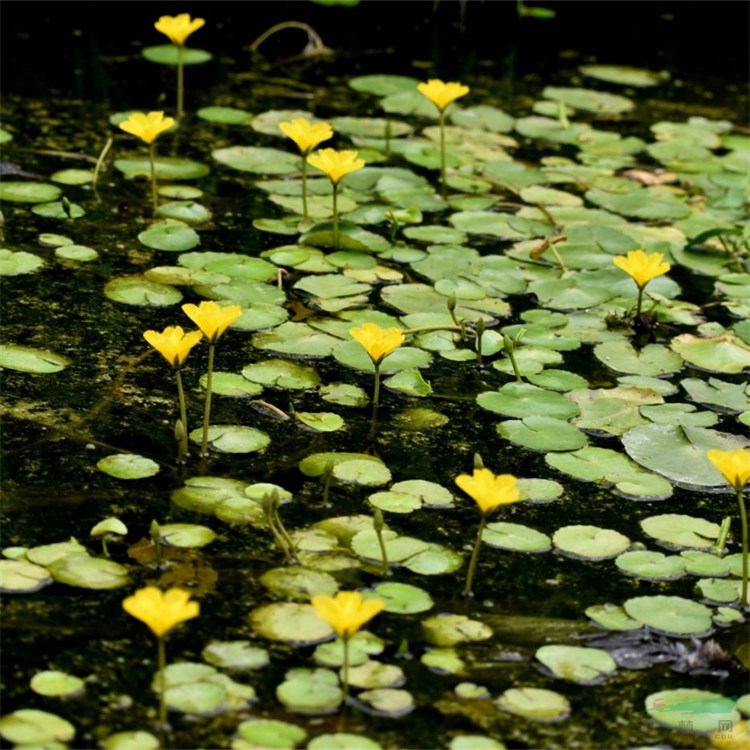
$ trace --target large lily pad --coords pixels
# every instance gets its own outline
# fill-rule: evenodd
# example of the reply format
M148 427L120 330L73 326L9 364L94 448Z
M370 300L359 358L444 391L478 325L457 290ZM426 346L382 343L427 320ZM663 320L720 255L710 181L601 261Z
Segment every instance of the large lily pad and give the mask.
M717 727L724 726L735 727L740 718L740 714L735 705L735 700L710 691L688 688L678 688L651 693L645 700L645 708L649 716L659 723L674 729L682 729L689 728L689 731L702 733L717 732Z
M51 563L48 567L49 572L56 581L78 587L97 590L121 588L129 583L129 577L127 568L111 560L91 557L87 554L72 554L61 558Z
M66 368L70 363L69 359L49 351L28 347L10 344L0 344L0 367L25 372L39 374L49 374L58 372Z
M675 596L643 596L630 599L623 603L623 607L628 615L657 631L671 635L680 636L693 635L700 636L709 632L712 627L712 612L710 608L691 600Z
M630 545L630 540L622 534L612 529L606 529L591 525L572 525L559 528L553 535L552 540L555 547L563 553L570 556L591 560L602 560L615 557L625 551Z
M318 617L312 605L300 603L281 602L265 605L255 609L249 614L250 625L257 634L270 640L306 645L318 643L329 638L333 632L331 626Z

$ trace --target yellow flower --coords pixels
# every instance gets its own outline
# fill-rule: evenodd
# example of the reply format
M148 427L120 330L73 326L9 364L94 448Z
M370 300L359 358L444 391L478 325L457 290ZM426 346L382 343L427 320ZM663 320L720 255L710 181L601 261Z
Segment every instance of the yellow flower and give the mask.
M618 256L613 259L613 263L632 277L638 287L643 288L653 278L667 273L671 268L670 264L663 261L663 254L659 253L646 254L643 250L639 249L633 251L629 251L627 256Z
M431 79L426 83L419 83L417 86L418 91L425 96L436 105L441 112L445 110L447 106L457 99L469 93L470 88L457 82L450 82L446 83L439 79Z
M170 129L175 122L174 118L168 117L164 117L163 111L154 111L146 114L141 112L134 112L125 120L119 124L119 127L127 133L134 135L144 141L145 143L150 144L162 133Z
M352 337L364 347L374 364L378 364L394 350L403 344L405 336L402 330L394 327L385 329L374 323L366 323L359 327L352 328L349 332Z
M520 500L520 493L516 486L517 478L510 474L496 475L490 470L486 468L474 469L473 475L461 474L454 480L459 487L476 501L482 513L485 514L499 506L514 503Z
M727 481L737 492L741 492L750 479L750 453L747 449L725 450L712 449L707 452L707 457L722 474Z
M168 326L161 332L150 330L145 331L143 335L146 341L163 356L175 368L181 367L190 351L201 339L203 335L200 331L184 332L181 326Z
M184 13L176 16L161 16L154 26L158 31L164 34L176 45L183 45L188 36L205 25L205 20L201 18L191 19L189 14Z
M365 160L358 158L357 152L348 150L340 151L330 148L322 149L307 157L308 163L322 171L336 184L347 174L360 169L365 166Z
M182 306L182 310L197 326L210 343L215 343L231 323L238 319L242 313L242 308L238 305L219 306L215 301L202 301L199 306L192 304L186 304Z
M333 136L333 130L330 124L323 122L311 123L307 120L303 118L299 118L279 123L279 127L282 132L295 142L302 154L306 155L320 143L329 139Z
M149 586L138 590L131 596L123 600L122 605L126 612L145 623L157 637L161 638L176 625L199 615L199 602L189 601L190 593L182 589L172 588L165 592L155 586Z
M378 599L363 599L359 592L353 591L340 591L334 596L319 595L311 597L311 602L319 618L331 625L339 636L345 639L357 632L363 625L384 609L384 602Z

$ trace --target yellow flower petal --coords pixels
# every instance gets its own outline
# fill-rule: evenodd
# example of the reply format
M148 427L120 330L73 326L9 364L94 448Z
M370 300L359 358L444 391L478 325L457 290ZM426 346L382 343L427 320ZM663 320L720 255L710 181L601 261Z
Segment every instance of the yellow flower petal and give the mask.
M148 113L136 112L132 113L128 118L119 124L120 129L139 138L149 145L163 132L170 129L175 122L174 118L168 117L164 117L164 113L160 111L154 111Z
M457 82L450 82L446 83L439 79L431 79L426 83L418 83L417 90L435 104L441 112L445 110L450 103L463 96L469 93L470 88Z
M374 364L378 364L393 351L402 345L405 337L402 330L394 327L385 329L374 323L366 323L359 327L352 328L349 332L352 337L364 347Z
M293 140L303 154L307 154L320 143L333 137L333 130L330 124L323 122L311 123L307 120L303 118L299 118L279 123L280 130L291 139Z
M161 332L153 330L145 331L143 335L146 341L155 349L174 367L181 367L192 348L199 343L204 334L199 331L184 332L181 326L169 326Z
M172 588L165 592L155 586L149 586L138 590L131 596L122 601L122 605L127 613L145 623L157 637L162 637L176 625L184 621L197 617L200 609L198 602L190 601L190 593L182 589Z
M738 492L741 492L750 479L750 453L747 449L729 450L723 450L714 449L707 451L706 455L715 467L719 470L730 485Z
M186 304L182 306L182 310L198 327L210 343L215 343L231 323L238 319L242 313L242 308L238 305L219 306L215 301L202 301L199 306L192 304Z
M161 16L154 26L157 30L164 34L176 45L183 45L188 36L205 25L205 20L202 18L191 19L190 14L184 13L176 16Z
M639 288L643 288L652 279L666 273L671 269L671 265L663 260L663 254L659 253L646 254L642 249L627 252L627 256L617 256L612 260L616 266L631 276Z
M473 475L461 474L455 480L456 484L467 494L475 500L483 514L487 513L499 506L516 502L520 500L520 492L516 485L517 481L515 476L507 474L503 475L496 475L488 468L474 469Z
M378 599L363 599L359 592L353 591L349 592L340 591L334 596L321 595L312 597L311 602L318 616L333 627L338 635L346 638L352 635L384 608L384 602Z
M357 151L340 151L330 148L322 149L307 157L308 163L322 171L336 184L347 174L362 168L367 163L362 159L358 158Z

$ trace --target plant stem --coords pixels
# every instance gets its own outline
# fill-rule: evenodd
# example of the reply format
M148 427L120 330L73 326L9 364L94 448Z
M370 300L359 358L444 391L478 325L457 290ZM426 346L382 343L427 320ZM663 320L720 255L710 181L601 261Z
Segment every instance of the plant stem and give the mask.
M308 219L307 189L307 152L303 152L302 167L302 197L303 217L304 221Z
M159 719L160 731L165 731L167 726L166 689L166 663L165 642L164 637L157 636L157 643L158 662L159 678Z
M376 529L376 533L381 554L381 574L385 577L390 576L389 560L388 562L387 552L383 538L382 529Z
M639 318L641 314L641 310L642 304L643 293L645 286L638 286L638 291L637 302L636 307L635 318Z
M380 362L374 363L374 383L372 403L371 434L374 435L376 426L378 405L379 405L380 387Z
M345 703L348 699L349 695L349 655L348 651L349 645L349 635L342 635L343 645L343 653L342 676L344 699Z
M186 403L180 368L175 369L176 376L180 414L181 431L180 433L178 455L177 459L178 463L184 462L188 451L188 437L187 418Z
M746 609L748 602L748 521L743 492L742 488L737 489L737 498L739 506L742 536L742 575L741 600L741 608Z
M508 354L517 382L523 382L523 378L517 365L514 352L509 352Z
M208 367L207 369L206 392L204 410L203 429L202 438L201 457L208 457L208 432L210 420L212 389L212 375L214 363L215 343L209 341Z
M477 563L480 548L481 544L482 534L486 524L487 518L486 514L482 513L481 519L476 540L473 549L469 564L465 586L463 591L464 595L470 595L472 590L472 585Z
M184 113L184 46L180 43L177 47L178 60L177 65L177 119L180 120Z
M441 196L445 199L447 194L446 173L446 160L445 137L445 118L444 111L440 109L439 116L440 138L441 173Z
M338 184L334 180L333 185L333 222L334 244L334 249L339 250L339 241L338 218L337 196L338 188Z
M149 147L149 158L150 164L151 186L152 210L152 216L156 216L157 204L156 171L155 164L155 143L151 143Z

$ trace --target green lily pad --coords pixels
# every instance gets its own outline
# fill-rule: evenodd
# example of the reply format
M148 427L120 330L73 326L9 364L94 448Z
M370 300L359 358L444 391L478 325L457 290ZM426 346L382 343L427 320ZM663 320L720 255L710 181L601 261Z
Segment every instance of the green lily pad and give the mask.
M615 563L623 573L639 578L653 580L673 580L684 575L685 571L684 559L675 555L667 556L662 553L648 550L635 550L623 553L616 558Z
M180 56L177 45L171 44L144 47L141 52L144 58L149 61L155 63L172 66L177 66L180 60ZM182 54L181 58L182 64L187 66L205 63L211 60L213 56L210 52L200 49L190 48L183 45L181 50Z
M115 277L104 286L104 293L108 298L125 304L143 306L165 306L177 304L182 300L183 296L180 291L171 286L147 280L144 276L126 276L124 277Z
M499 434L512 442L530 449L546 452L551 451L571 451L580 449L587 445L587 437L580 429L560 419L546 416L535 416L531 415L521 420L509 420L499 423L496 428Z
M55 252L55 256L64 260L68 260L78 262L93 262L99 258L99 253L91 247L80 245L71 244L56 248Z
M705 381L697 378L685 378L680 383L690 398L697 403L704 404L723 412L742 412L750 410L750 391L745 383L732 383L712 377Z
M262 385L249 380L242 375L237 373L214 371L212 374L212 394L238 398L251 397L259 394L264 390ZM207 375L204 374L199 380L200 385L205 389L207 382Z
M348 79L348 85L354 90L359 92L373 94L380 97L403 91L415 91L419 80L408 76L384 74L371 75L358 76Z
M496 391L487 391L477 396L477 403L483 408L493 412L522 419L530 414L552 418L559 420L565 420L578 414L579 410L576 404L564 395L546 390L528 383L511 382L502 386Z
M243 640L235 641L212 641L204 648L201 655L209 663L219 668L236 672L244 672L264 668L269 662L269 655L266 649L251 645L250 641Z
M414 614L427 611L434 606L434 601L428 592L423 589L409 584L394 582L386 582L375 585L372 590L363 592L363 598L377 598L385 603L385 611L398 614Z
M338 462L333 466L332 474L338 481L350 484L371 487L381 486L388 483L391 479L391 471L382 463L357 458Z
M27 561L10 559L11 560L0 560L0 592L7 593L34 593L53 581L46 568Z
M645 708L648 716L661 724L674 729L682 729L689 727L688 731L703 733L715 732L718 727L724 725L733 726L741 719L733 698L726 698L716 693L704 690L680 688L650 694L645 700Z
M30 203L36 204L56 201L60 196L62 191L58 186L47 183L42 183L23 181L3 180L0 184L0 199L11 202Z
M241 722L237 728L237 733L239 737L248 742L247 750L251 748L278 748L282 750L292 750L307 737L307 732L298 725L278 720L255 718ZM242 750L233 744L233 750Z
M585 610L585 614L592 619L595 623L608 630L613 630L620 631L640 629L643 625L640 621L634 619L628 616L622 606L607 603L607 604L592 605Z
M641 527L646 534L655 539L668 548L678 550L689 548L707 548L713 546L720 532L720 525L701 518L685 515L670 513L647 517L640 522Z
M59 219L64 221L79 218L85 215L85 211L80 205L66 201L52 201L54 202L39 203L30 208L33 214L47 218Z
M358 386L345 383L330 383L320 387L318 392L323 400L342 406L361 407L365 406L369 400L366 392Z
M314 595L323 595L332 596L339 588L335 578L327 573L299 566L290 566L283 568L277 568L266 571L259 580L265 586L278 598L298 600L308 602Z
M676 636L692 635L701 636L711 631L712 622L712 612L710 608L691 600L675 596L644 596L630 599L623 603L623 607L628 615L658 632Z
M181 508L200 513L213 513L215 508L221 503L229 498L246 499L244 494L246 483L242 481L223 477L198 476L186 478L184 486L174 491L171 495L171 501Z
M617 342L613 341L599 344L594 348L594 356L608 367L618 373L633 374L649 376L661 376L676 373L682 366L683 362L682 357L664 346L656 344L649 344L640 349L635 349L631 343L626 341Z
M308 456L299 463L299 470L308 477L318 477L323 475L330 469L331 470L339 463L355 460L360 461L367 461L382 464L382 460L380 458L366 454L345 452L328 452L324 453L315 453ZM379 474L383 473L377 470Z
M344 420L340 415L330 412L295 412L295 418L301 422L307 427L312 430L320 432L332 432L340 430L344 427Z
M0 276L11 276L34 272L44 265L44 261L39 256L23 251L13 251L4 248L0 248Z
M466 665L454 648L432 648L427 651L420 657L420 661L431 670L440 674L450 674L461 675L465 673Z
M716 372L730 374L738 374L750 367L750 346L729 332L720 335L708 338L699 337L692 334L682 334L672 339L671 348L676 352L687 362L709 372Z
M606 529L591 525L573 525L561 527L553 534L552 541L555 547L564 554L573 557L591 560L601 560L615 558L630 546L630 540L622 534L612 529Z
M495 740L489 737L481 735L468 735L464 734L453 737L448 746L448 750L506 750L506 746L501 742Z
M536 658L557 676L562 679L580 684L589 685L600 683L616 671L617 666L613 658L604 650L592 648L562 645L545 645L536 650Z
M392 687L401 684L405 681L403 670L396 665L384 664L375 660L369 659L363 663L352 667L349 672L350 684L355 687L370 689L379 689Z
M195 524L181 523L174 523L170 524L164 524L159 526L159 534L162 544L172 547L189 548L199 548L207 545L216 539L216 533L207 527Z
M276 148L245 146L232 146L226 148L216 149L211 153L214 159L224 165L239 171L261 174L287 174L299 171L300 167L300 156Z
M52 670L35 673L30 682L30 687L37 694L50 697L59 697L72 696L83 693L85 686L84 680L60 671Z
M461 555L449 548L438 544L430 544L427 548L401 562L401 566L419 575L446 575L456 571L463 565L463 559Z
M58 372L64 369L70 364L70 360L62 356L49 351L10 344L0 344L0 367L25 372L37 374L49 374Z
M48 569L54 580L72 586L96 590L121 588L130 582L127 568L111 560L91 557L87 554L72 554L63 557L49 564Z
M711 602L725 604L729 604L739 600L741 591L741 581L737 580L732 580L712 578L706 578L698 581L696 587L702 598Z
M289 710L295 713L308 714L324 714L336 709L343 699L343 692L339 686L337 677L331 670L320 668L312 670L297 668L286 673L284 681L276 689L276 699Z
M308 604L285 602L279 602L258 607L251 611L249 617L250 625L259 636L275 641L287 642L302 645L313 645L329 638L333 632L330 625L318 617L312 605Z
M387 558L390 563L399 563L430 548L428 543L416 538L404 536L399 536L396 532L386 529L382 533L382 540L386 550ZM356 533L351 540L351 547L353 552L366 560L380 562L382 553L376 532L368 529Z
M534 721L545 722L554 722L561 721L568 717L571 711L570 703L565 697L556 692L545 689L530 687L510 688L503 692L494 703L498 708Z
M493 631L489 626L479 621L471 619L464 615L445 614L425 619L421 623L424 636L427 642L439 647L447 647L454 646L460 643L474 642L486 640L492 637Z
M135 454L114 454L101 459L96 463L99 470L116 478L129 480L146 478L156 475L160 469L159 465L154 461L148 458Z
M156 180L185 180L198 179L208 174L210 170L207 165L186 158L158 156L154 161ZM129 159L118 159L114 161L114 166L128 179L143 177L150 180L151 174L151 161L147 158L133 158Z
M382 750L382 746L370 738L362 735L340 732L342 733L321 734L314 738L307 746L307 750ZM338 0L338 2L352 2L352 0ZM330 3L334 0L326 0Z
M139 242L152 249L174 252L182 252L193 248L200 244L200 238L196 231L181 222L171 221L166 221L153 224L146 230L138 235Z
M348 640L348 661L351 666L356 666L365 663L373 655L381 654L385 648L385 642L373 634L366 631L358 631ZM317 664L330 667L342 667L344 660L344 642L340 637L334 640L318 645L314 652L313 657Z
M357 702L374 715L392 718L404 716L414 710L415 704L413 696L406 690L390 688L377 688L364 691L357 695Z
M574 108L596 113L613 115L627 112L633 109L634 105L632 100L622 96L590 89L570 87L559 87L547 86L542 92L543 97L564 103Z
M242 370L242 376L249 380L265 386L283 389L300 390L315 388L320 382L320 378L314 368L288 360L276 359L266 359L247 366Z
M253 115L249 112L245 110L226 106L208 106L200 109L196 112L197 116L206 121L219 124L234 125L249 125Z
M206 222L210 220L212 216L211 211L206 207L192 200L177 200L162 204L157 208L156 215L165 219L169 219L182 222L189 224L197 224Z
M412 396L418 396L422 397L431 395L433 391L430 383L426 381L418 370L402 370L395 375L385 380L384 384L388 389L406 394Z
M103 750L159 750L160 743L157 737L148 732L140 730L135 731L129 731L119 732L112 735L103 740L102 744Z
M579 70L583 75L610 83L638 88L655 86L669 80L669 74L665 71L652 71L645 69L626 66L600 64L580 65Z
M543 533L524 525L506 522L488 523L482 534L482 541L489 546L512 551L540 553L551 549L551 542L550 537Z
M27 561L43 567L48 567L53 563L67 556L74 555L87 555L89 551L74 538L72 538L68 541L49 544L38 546L31 548L26 551L26 557Z
M233 425L210 425L208 431L208 443L220 452L240 454L261 451L269 445L271 439L266 433L255 428ZM191 441L198 444L202 443L203 433L203 428L198 428L190 432L189 436Z
M727 559L721 557L708 551L694 550L685 550L680 552L680 556L683 560L686 572L698 576L725 576L729 574L729 565Z
M44 745L55 741L62 742L70 742L75 736L75 727L64 719L54 714L36 709L19 709L0 718L0 735L4 739L17 745Z

